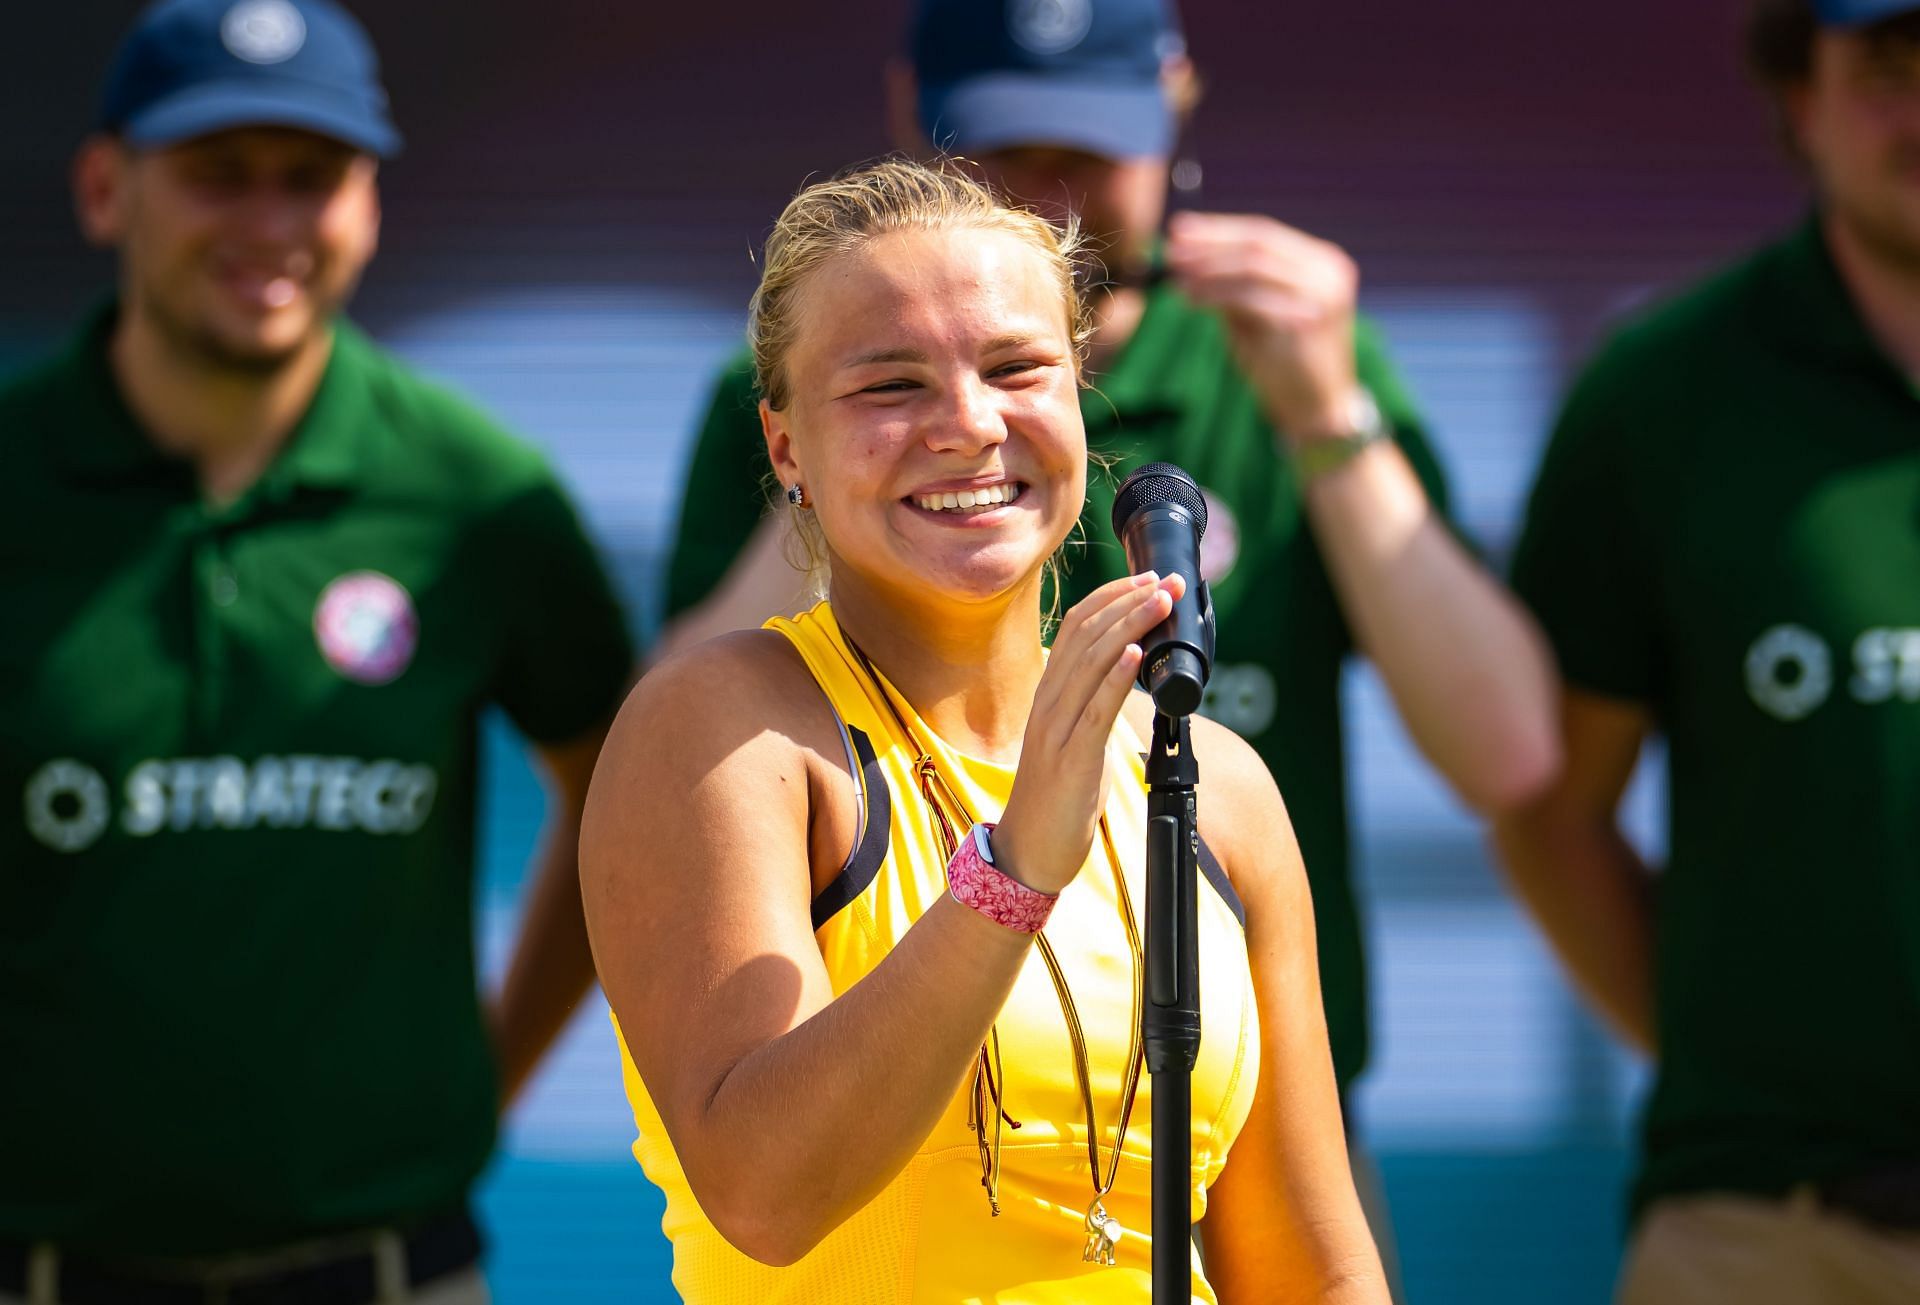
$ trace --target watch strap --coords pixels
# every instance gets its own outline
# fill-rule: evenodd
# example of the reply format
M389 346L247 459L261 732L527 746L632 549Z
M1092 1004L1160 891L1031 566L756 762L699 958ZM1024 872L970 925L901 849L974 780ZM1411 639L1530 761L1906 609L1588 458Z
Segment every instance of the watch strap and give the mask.
M1345 431L1292 445L1289 455L1297 483L1303 491L1314 481L1346 465L1369 446L1391 437L1391 432L1373 396L1363 387L1358 387L1351 401Z
M991 824L977 823L963 836L947 868L949 891L955 899L1001 926L1023 933L1036 933L1045 925L1058 895L1044 893L1019 882L993 863L990 842Z

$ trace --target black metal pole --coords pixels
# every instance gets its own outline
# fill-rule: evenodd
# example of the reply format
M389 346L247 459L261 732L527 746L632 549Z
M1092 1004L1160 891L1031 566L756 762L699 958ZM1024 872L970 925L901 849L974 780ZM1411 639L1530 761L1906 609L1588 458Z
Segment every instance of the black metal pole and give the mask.
M1180 1157L1190 1159L1191 1099L1191 1068L1154 1073L1152 1084L1153 1161L1152 1166L1152 1299L1157 1302L1188 1302L1192 1300L1190 1249L1192 1235L1189 1174L1186 1169L1162 1162L1162 1137L1177 1137Z
M1152 1298L1161 1303L1191 1301L1191 1215L1190 1192L1191 1073L1200 1043L1197 930L1197 856L1196 789L1199 774L1191 751L1188 718L1156 714L1146 773L1149 791L1144 936L1146 983L1141 1015L1145 1064L1152 1077Z

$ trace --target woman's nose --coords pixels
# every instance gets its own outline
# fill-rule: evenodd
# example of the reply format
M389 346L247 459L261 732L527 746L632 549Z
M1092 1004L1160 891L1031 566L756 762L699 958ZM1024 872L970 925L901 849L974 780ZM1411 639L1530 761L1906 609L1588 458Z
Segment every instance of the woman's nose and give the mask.
M1008 434L998 391L977 376L969 376L953 387L951 400L927 436L928 446L941 451L973 451L1003 442Z

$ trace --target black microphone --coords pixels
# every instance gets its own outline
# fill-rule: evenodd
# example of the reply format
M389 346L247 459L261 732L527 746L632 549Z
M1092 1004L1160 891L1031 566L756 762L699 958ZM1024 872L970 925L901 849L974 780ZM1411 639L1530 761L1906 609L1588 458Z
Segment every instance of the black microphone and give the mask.
M1124 548L1129 567L1134 574L1150 570L1162 577L1178 572L1186 578L1186 589L1169 616L1142 640L1143 655L1139 680L1162 715L1177 718L1189 715L1199 707L1214 653L1214 616L1208 589L1199 571L1200 542L1208 520L1205 501L1194 479L1171 463L1151 463L1129 474L1118 489L1112 515L1112 527Z

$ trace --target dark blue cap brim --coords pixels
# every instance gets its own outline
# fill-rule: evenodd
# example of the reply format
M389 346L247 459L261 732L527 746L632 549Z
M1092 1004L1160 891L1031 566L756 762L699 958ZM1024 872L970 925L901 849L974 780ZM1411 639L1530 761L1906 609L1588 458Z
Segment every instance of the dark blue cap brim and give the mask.
M921 123L931 143L943 150L966 154L1023 146L1051 146L1075 149L1111 159L1169 156L1175 137L1174 117L1158 84L1121 84L1009 73L984 75L950 85L923 88L920 98Z
M1862 26L1920 10L1920 0L1815 0L1814 8L1818 21L1824 26L1845 27Z
M398 154L402 139L383 114L318 87L308 89L282 82L270 84L214 82L197 85L150 105L132 119L116 126L119 135L138 147L162 147L221 131L252 126L293 127L333 139L385 159Z

